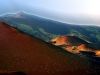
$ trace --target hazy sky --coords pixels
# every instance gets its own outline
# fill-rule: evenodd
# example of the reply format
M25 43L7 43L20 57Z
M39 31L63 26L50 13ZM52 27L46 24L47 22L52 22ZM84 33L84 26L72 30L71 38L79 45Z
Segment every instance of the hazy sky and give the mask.
M10 12L23 11L23 10L33 14L39 15L45 17L56 20L63 22L69 23L82 24L93 24L98 25L100 24L99 20L100 20L99 16L100 18L100 0L0 0L0 14L2 14L6 12Z

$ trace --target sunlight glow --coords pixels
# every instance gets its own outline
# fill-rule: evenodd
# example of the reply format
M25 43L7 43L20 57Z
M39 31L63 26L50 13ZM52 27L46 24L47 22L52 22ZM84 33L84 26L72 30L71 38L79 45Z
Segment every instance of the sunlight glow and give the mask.
M100 16L100 0L86 0L88 1L87 4L87 10L86 8L87 12L88 13L85 13L93 17L96 17Z

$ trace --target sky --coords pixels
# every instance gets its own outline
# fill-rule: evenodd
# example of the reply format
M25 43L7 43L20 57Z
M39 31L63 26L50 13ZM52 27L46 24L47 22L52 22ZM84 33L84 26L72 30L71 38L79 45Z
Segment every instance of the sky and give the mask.
M0 0L0 14L11 13L9 12L25 11L29 13L41 16L47 18L59 21L66 23L78 24L82 24L89 25L87 24L94 25L100 25L100 0Z

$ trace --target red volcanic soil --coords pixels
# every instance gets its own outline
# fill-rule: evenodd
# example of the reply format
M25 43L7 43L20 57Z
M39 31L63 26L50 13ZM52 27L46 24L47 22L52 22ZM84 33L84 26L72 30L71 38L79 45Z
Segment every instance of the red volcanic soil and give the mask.
M9 26L5 23L1 22L0 25L0 72L3 71L19 71L24 72L28 75L60 75L88 75L94 72L94 69L92 72L91 65L87 59L85 58L80 57L76 55L71 54L59 48L52 45L46 43L40 40L33 37L33 38L23 33L22 33L15 29Z

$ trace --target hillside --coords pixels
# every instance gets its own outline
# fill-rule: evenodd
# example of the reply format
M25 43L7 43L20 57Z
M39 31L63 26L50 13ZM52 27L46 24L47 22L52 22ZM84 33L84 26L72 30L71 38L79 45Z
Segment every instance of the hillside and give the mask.
M3 22L0 22L0 71L19 71L24 72L29 75L39 74L44 75L67 75L65 74L72 75L84 75L95 74L99 73L99 69L98 68L95 70L96 67L95 64L88 60L87 58L81 57L78 56L67 52L63 50L58 47L56 47L50 44L44 42L38 39L33 37L33 38L23 33L21 33L17 30L11 27L7 24ZM92 65L93 64L95 65Z
M38 26L44 30L44 32L50 33L49 35L46 35L52 37L52 35L50 34L59 35L74 35L84 39L84 40L88 40L90 42L96 43L96 46L97 44L99 48L100 42L100 27L96 26L92 26L88 25L88 26L81 25L67 24L55 21L48 19L43 18L38 16L29 14L24 12L20 12L20 13L11 14L7 14L3 16L0 17L0 20L4 21L10 24L10 25L19 27L21 25L25 25L31 27L34 31L34 28ZM30 34L30 32L27 33ZM32 35L34 35L33 33Z

